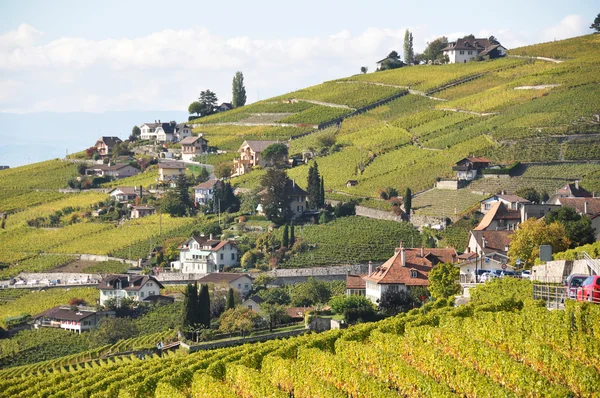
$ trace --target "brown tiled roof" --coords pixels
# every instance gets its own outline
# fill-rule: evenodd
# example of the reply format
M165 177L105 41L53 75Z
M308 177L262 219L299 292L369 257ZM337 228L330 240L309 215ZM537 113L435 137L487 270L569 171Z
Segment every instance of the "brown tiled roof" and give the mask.
M500 194L495 196L509 202L514 203L532 203L528 200L513 194Z
M310 311L314 310L314 308L312 307L292 307L286 309L286 313L290 318L295 319L304 319L305 314Z
M96 311L83 311L79 310L73 311L70 308L66 308L59 306L50 309L34 316L33 319L43 318L41 317L60 320L79 321L88 317L96 314Z
M449 42L447 47L443 49L444 51L451 50L473 50L475 49L480 50L484 50L492 46L488 38L477 38L473 39L469 38L461 38L454 42Z
M506 247L510 245L511 236L515 231L505 230L476 231L474 230L470 232L476 240L479 246L483 250L485 254L496 252L506 254ZM483 242L484 238L486 242L484 249Z
M593 195L589 192L581 187L582 186L577 187L577 184L573 183L571 183L557 190L557 194L559 195L563 195L567 194L573 197L592 197Z
M366 280L380 284L404 284L408 286L428 286L428 274L434 266L439 263L455 263L459 260L456 250L452 248L416 248L404 249L405 257L405 266L402 266L401 255L401 249L396 249L396 253L387 261L381 266L376 268L376 270L365 278ZM411 277L411 271L416 271L416 277Z
M103 136L96 142L96 146L99 142L103 142L108 148L112 148L113 147L117 144L122 142L122 141L119 137L113 136Z
M587 204L587 215L594 215L600 213L600 198L586 197L577 197L575 198L559 198L559 201L562 206L572 208L578 213L583 214L585 211L586 202Z
M199 184L193 187L195 189L212 189L214 186L218 181L219 180L212 179L207 181L206 181Z
M252 151L257 152L261 152L271 145L279 143L281 143L277 141L257 140L247 140L241 145L240 149L240 151L242 146L248 145ZM288 144L283 143L286 145Z
M211 273L203 277L198 280L199 283L212 283L217 284L226 283L230 283L244 276L249 277L249 274L236 273L232 273L221 272L217 273Z
M499 202L494 203L491 208L485 215L478 225L473 229L477 231L482 231L487 229L491 225L492 221L502 219L516 219L520 220L520 211L508 209L503 202L497 201Z
M368 275L361 275L349 274L347 275L346 276L346 288L349 289L365 289L366 287L366 283L364 279L362 279Z
M193 144L197 142L199 140L206 141L205 139L200 136L189 136L191 137L187 137L180 141L180 144L185 145Z
M147 282L151 281L156 283L158 287L163 288L164 286L157 280L154 277L145 275L134 275L114 274L106 277L102 280L98 286L98 289L105 290L117 290L116 287L117 281L121 280L121 290L132 291L137 291L141 289Z

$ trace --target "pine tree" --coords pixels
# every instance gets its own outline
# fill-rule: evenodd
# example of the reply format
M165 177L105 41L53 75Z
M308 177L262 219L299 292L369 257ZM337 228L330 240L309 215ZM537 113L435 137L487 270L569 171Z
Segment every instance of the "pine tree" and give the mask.
M292 247L293 247L295 243L295 227L293 221L291 221L290 225L290 229L289 246Z
M197 286L191 285L193 284L188 284L184 293L184 300L182 317L181 322L182 329L186 329L194 326L197 322L196 315L197 317Z
M288 248L289 242L289 233L288 226L289 225L285 224L283 230L282 243L282 247Z
M201 92L199 99L200 107L199 109L202 116L210 115L210 114L214 113L216 105L217 105L218 99L215 93L208 89Z
M189 192L189 188L190 184L187 178L184 174L179 174L176 179L177 193L179 199L183 205L187 208L191 205L191 201Z
M227 298L226 301L226 305L225 309L227 310L230 309L234 309L235 307L234 291L233 288L230 288L228 292Z
M245 105L246 101L246 92L244 84L244 79L242 71L237 71L233 79L232 88L232 104L234 108L240 107Z
M407 188L405 192L404 201L404 207L405 211L409 218L410 218L410 215L412 207L412 193L410 188Z
M320 184L321 180L318 169L318 165L316 161L310 166L307 179L308 206L311 209L315 209L320 207L321 199L320 200L321 192L321 188Z
M210 309L210 296L208 286L206 283L201 285L200 293L198 297L198 306L199 320L198 324L208 328L210 327L210 316L211 318Z

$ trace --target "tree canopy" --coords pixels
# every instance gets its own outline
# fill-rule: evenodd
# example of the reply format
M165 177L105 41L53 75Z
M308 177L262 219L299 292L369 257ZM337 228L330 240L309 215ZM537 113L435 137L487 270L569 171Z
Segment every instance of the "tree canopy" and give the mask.
M266 173L262 178L262 186L266 189L262 196L262 205L264 214L267 218L275 223L280 225L284 223L292 217L292 212L290 206L290 200L286 192L287 184L292 182L290 182L285 171L273 168L268 168Z
M242 71L237 71L233 79L232 86L232 104L234 108L244 106L246 102L246 90L244 84L244 77Z
M201 106L200 111L201 116L206 116L211 114L215 112L215 109L217 105L218 99L215 93L208 89L201 92L199 98L199 102Z
M407 29L406 28L404 39L404 58L405 62L409 65L414 63L414 56L413 37L412 33Z
M460 292L461 287L458 283L460 273L460 269L453 264L449 263L439 263L429 272L429 290L431 294L435 299L452 297Z
M279 166L283 165L288 155L288 148L286 144L280 143L276 143L271 145L264 149L262 153L263 160L271 164Z
M446 61L443 53L443 49L448 45L448 41L447 37L442 37L438 38L428 44L426 48L422 54L420 54L421 58L420 61L426 62L430 61L434 62L437 61L444 62Z
M368 67L366 66L362 66L360 69L360 70L362 74L366 74L368 71Z
M536 259L539 255L539 245L551 245L554 253L563 251L570 247L570 242L567 236L565 228L560 222L554 222L548 225L544 220L538 220L534 218L530 218L519 225L519 229L512 235L508 255L511 260L511 264L516 264L517 259L521 261L522 266L529 268L534 265Z
M600 13L599 13L594 20L595 21L591 24L590 29L592 29L596 31L596 32L600 32Z
M545 217L545 221L548 225L554 222L558 222L564 226L567 238L571 241L571 248L584 245L595 242L595 230L592 226L591 221L587 216L578 214L575 209L568 207L562 207L548 213Z
M188 108L188 113L191 114L197 114L199 117L202 112L203 108L201 103L199 101L195 101L191 103Z

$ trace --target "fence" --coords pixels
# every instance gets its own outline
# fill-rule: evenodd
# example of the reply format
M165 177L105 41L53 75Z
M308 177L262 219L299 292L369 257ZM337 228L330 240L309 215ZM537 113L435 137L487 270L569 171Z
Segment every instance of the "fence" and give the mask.
M567 291L564 286L558 285L547 285L535 284L533 287L533 298L536 300L540 300L544 301L549 309L564 309L565 305L565 301L569 299L567 295Z

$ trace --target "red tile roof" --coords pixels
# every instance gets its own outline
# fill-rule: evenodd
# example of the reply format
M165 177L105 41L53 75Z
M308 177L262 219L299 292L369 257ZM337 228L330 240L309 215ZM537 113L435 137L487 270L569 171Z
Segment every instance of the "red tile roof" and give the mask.
M405 266L402 265L401 254L401 247L392 257L381 266L376 268L376 270L365 278L367 281L374 282L378 284L404 284L408 286L428 286L428 274L434 266L439 263L455 263L459 260L455 248L416 248L404 249L405 257ZM411 271L416 271L416 277L413 277Z
M346 288L349 289L365 289L366 287L366 282L363 278L367 276L368 275L361 275L349 274L347 275L346 276Z
M474 229L471 233L475 239L480 249L483 249L484 254L496 253L507 254L506 248L510 245L511 236L515 231L505 230L476 231ZM485 238L485 248L483 244Z
M509 219L520 220L520 211L508 209L503 202L497 201L499 202L494 203L491 208L485 215L478 225L473 229L476 231L482 231L487 229L491 224L495 220L505 219Z
M576 212L581 214L585 213L586 202L587 204L587 215L594 215L600 213L600 198L586 197L578 197L574 198L560 198L559 201L562 206L572 208L576 210Z

